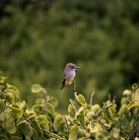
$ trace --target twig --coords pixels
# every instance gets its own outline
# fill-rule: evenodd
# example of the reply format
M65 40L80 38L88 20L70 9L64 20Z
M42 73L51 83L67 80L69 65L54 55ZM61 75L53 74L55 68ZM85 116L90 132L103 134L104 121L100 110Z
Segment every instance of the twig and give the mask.
M70 130L68 123L66 116L64 116L64 117L66 124L68 130L68 134L69 134L69 130Z
M110 104L110 105L101 110L96 116L96 120L98 116L103 112L113 105L114 104Z
M94 91L93 91L90 98L90 106L92 106L92 102L94 94Z
M66 140L66 139L59 136L46 130L45 129L41 129L44 131L51 135L51 136L60 140Z
M75 81L76 77L73 82L74 86L74 90L76 93L76 86Z

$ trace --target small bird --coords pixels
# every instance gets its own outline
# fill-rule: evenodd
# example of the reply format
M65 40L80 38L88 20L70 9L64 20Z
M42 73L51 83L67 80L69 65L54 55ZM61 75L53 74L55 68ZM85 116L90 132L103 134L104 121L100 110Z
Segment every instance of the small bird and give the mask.
M66 85L70 85L74 80L76 76L76 70L81 68L72 63L68 63L65 68L64 73L62 79L62 84L61 91Z

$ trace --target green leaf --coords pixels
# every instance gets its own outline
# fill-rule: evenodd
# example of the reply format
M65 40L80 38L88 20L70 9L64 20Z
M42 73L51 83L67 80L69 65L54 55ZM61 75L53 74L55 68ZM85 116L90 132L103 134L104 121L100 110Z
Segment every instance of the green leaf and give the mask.
M41 104L35 104L32 108L36 113L40 113L38 112L42 111L43 107L43 105Z
M46 111L53 117L51 118L54 118L55 112L54 106L50 103L47 103L45 107L46 107Z
M75 125L71 127L68 140L77 140L78 132L79 131L78 126Z
M5 90L5 95L7 99L11 104L14 103L15 103L15 99L13 93L14 95L13 91L14 93L14 90L10 90L9 89Z
M14 117L12 113L7 117L6 122L6 130L10 133L12 134L16 132L17 131Z
M135 101L136 99L139 103L139 87L135 92Z
M38 134L36 130L32 127L33 133L33 140L38 140Z
M33 93L37 93L44 92L45 94L46 91L42 86L38 84L34 84L33 86L32 84L31 90Z
M2 113L4 111L5 107L5 100L4 99L0 99L0 113Z
M27 108L27 105L25 101L19 101L21 102L17 102L16 104L18 107L24 111L27 110L28 106Z
M81 124L82 125L84 126L85 118L85 112L83 111L81 112L79 112L81 113L77 115L77 118L78 120Z
M47 117L44 115L39 115L38 120L41 127L46 130L49 130L49 126Z
M124 90L123 95L130 96L132 94L130 90Z
M25 118L23 117L21 118L20 118L16 121L16 125L19 126L21 124L26 122Z
M33 131L31 126L29 122L25 121L21 123L18 125L18 126L20 133L24 134L26 138L26 139L30 139L33 134Z
M112 132L112 136L116 139L119 139L119 136L120 130L116 128L113 128Z
M123 105L122 105L118 113L118 114L121 119L127 110L127 105L125 104Z
M127 97L123 97L121 100L121 105L122 105L126 104L127 106L129 99Z
M6 106L10 108L16 116L17 118L21 118L23 116L23 112L22 108L18 108L20 107L15 103L16 104L10 104L6 103Z
M18 87L12 86L14 85L7 84L7 88L6 91L8 91L12 93L14 97L16 102L20 101L19 92L17 88Z
M54 120L53 126L55 131L57 132L60 124L63 123L65 123L64 119L62 115L58 114Z
M138 84L136 83L135 82L132 86L132 90L133 88L134 90L138 88Z
M78 135L80 138L83 137L89 137L91 135L85 131L87 130L85 129L79 128Z
M95 140L113 140L113 138L112 138L110 133L109 132L105 130L100 130L102 131L99 131L95 138L97 139Z
M86 100L85 100L84 96L80 94L78 96L75 92L74 96L75 94L75 98L77 102L81 105L86 108L87 106Z
M139 102L136 100L132 100L127 106L128 111L129 110L134 107L139 107Z
M5 86L0 85L0 91L2 91L2 90Z
M42 129L41 129L40 125L37 120L33 120L32 122L31 120L31 124L34 129L35 129L38 134L38 137L42 137L43 135Z
M0 70L0 83L4 83L5 79L7 79L7 77L4 77L2 72Z
M11 136L11 139L9 140L22 140L23 138L19 136Z
M25 113L28 118L28 119L35 118L36 117L36 113L31 109L27 109L25 112Z
M69 104L68 108L68 112L71 117L74 117L76 113L76 111L74 107L72 106L74 105Z
M94 113L94 114L98 114L99 113L101 109L99 105L97 104L96 104L91 107L91 111L95 112Z
M94 123L93 126L93 128L90 128L90 133L92 137L95 137L96 135L96 133L97 135L99 131L102 130L101 125L98 123Z
M49 102L50 103L54 106L55 109L57 107L58 103L57 99L55 97L51 96L50 95Z

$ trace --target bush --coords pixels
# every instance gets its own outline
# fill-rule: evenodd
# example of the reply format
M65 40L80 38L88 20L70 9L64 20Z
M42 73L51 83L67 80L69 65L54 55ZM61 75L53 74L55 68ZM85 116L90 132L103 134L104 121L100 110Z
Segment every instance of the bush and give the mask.
M116 101L109 96L108 101L104 102L102 107L98 104L93 104L93 97L94 93L92 93L90 99L90 103L87 103L86 100L82 94L77 94L77 92L74 92L75 100L69 99L70 103L68 107L68 114L63 115L59 113L55 110L57 106L58 102L56 98L48 95L44 88L37 84L33 85L31 88L31 92L41 94L41 97L37 99L35 104L30 109L26 102L20 99L19 91L15 86L5 83L5 78L1 71L0 74L0 128L0 139L7 140L20 140L24 139L29 140L48 140L46 139L55 140L91 140L93 139L98 140L131 140L139 140L139 89L137 84L132 85L132 91L126 89L123 93L123 96L121 100L121 105L119 109L117 108Z

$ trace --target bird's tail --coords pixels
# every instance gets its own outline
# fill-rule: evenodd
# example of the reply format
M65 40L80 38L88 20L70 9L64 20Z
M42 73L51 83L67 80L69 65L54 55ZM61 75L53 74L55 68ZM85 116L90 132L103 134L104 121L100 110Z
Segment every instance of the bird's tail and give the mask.
M60 90L62 90L65 86L63 84Z

